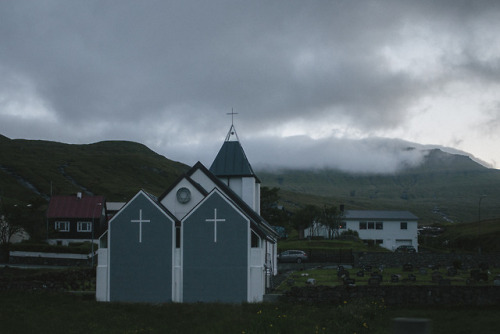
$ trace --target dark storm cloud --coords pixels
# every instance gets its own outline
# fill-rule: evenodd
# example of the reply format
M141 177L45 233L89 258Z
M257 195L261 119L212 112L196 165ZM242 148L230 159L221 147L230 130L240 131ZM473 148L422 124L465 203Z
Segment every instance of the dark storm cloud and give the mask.
M345 106L354 112L356 104L363 105L361 113L367 112L367 105L381 106L380 102L369 97L387 95L377 89L383 81L394 87L401 87L401 79L381 75L373 58L365 56L373 51L373 44L382 37L362 30L371 28L379 22L370 22L353 25L354 20L370 19L371 13L344 16L356 10L342 3L323 6L289 2L286 6L265 6L261 3L203 2L202 3L133 2L15 2L3 4L2 31L4 46L1 59L3 65L31 79L39 93L60 117L68 120L85 118L91 115L126 119L141 114L156 113L173 105L188 104L198 108L206 107L211 112L228 111L228 105L248 106L252 115L284 114L290 117L301 115L309 109L322 109L337 105ZM402 96L397 90L393 96Z
M200 145L208 140L217 141L214 137L229 120L224 114L235 108L238 123L249 133L266 131L290 121L325 122L335 127L337 121L366 133L396 128L407 121L411 104L430 94L435 94L449 81L471 72L482 80L493 80L498 73L498 57L485 59L477 55L474 48L481 21L492 22L499 16L497 1L340 1L296 1L277 2L259 1L8 1L0 3L0 73L13 80L0 80L0 105L9 111L0 112L0 132L13 137L34 137L72 142L89 142L106 139L128 139L145 143L157 150L167 150L168 145ZM428 76L415 76L405 71L393 70L383 51L407 40L404 30L429 26L437 35L454 36L456 48L450 59L438 58L438 66L445 69L431 81ZM15 115L15 105L25 105L26 115L33 111L33 99L47 111L32 118ZM36 123L52 129L35 128ZM12 87L20 87L15 95ZM25 128L35 129L25 134Z

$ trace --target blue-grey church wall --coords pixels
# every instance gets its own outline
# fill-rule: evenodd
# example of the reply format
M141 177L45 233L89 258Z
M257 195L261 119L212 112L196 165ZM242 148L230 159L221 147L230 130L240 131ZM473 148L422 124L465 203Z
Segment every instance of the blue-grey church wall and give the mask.
M141 302L172 302L172 291L173 231L175 222L160 209L144 194L139 193L110 223L109 284L110 301Z
M183 302L223 302L238 303L247 301L248 281L248 249L249 223L247 219L240 214L219 194L215 192L208 197L196 210L183 221ZM217 228L215 226L214 218L217 218Z

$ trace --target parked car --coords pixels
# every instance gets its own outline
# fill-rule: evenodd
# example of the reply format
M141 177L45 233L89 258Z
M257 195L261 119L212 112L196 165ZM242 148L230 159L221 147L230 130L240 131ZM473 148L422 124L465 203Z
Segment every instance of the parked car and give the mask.
M308 256L304 251L298 250L286 250L288 251L281 252L278 256L278 261L281 262L293 262L300 263L308 261Z
M414 246L408 245L402 245L398 247L397 247L395 251L395 252L400 253L416 253L416 250Z

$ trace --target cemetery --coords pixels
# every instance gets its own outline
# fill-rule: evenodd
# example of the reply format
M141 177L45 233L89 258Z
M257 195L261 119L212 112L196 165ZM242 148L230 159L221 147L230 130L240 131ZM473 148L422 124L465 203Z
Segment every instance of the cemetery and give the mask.
M500 301L500 267L491 268L487 263L482 263L479 267L471 269L463 269L458 266L443 266L431 265L424 267L417 267L410 263L406 263L399 267L387 268L383 266L364 265L360 267L342 266L322 266L308 269L302 268L286 273L287 278L282 281L275 291L283 295L284 300L291 302L300 302L338 304L343 302L361 298L382 298L387 305L484 305L498 305Z

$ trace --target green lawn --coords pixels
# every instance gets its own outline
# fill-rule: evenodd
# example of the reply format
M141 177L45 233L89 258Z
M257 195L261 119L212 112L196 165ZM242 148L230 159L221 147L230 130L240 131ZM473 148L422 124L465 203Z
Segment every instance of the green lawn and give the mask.
M442 308L386 308L381 302L360 300L335 306L324 306L278 303L248 304L237 305L221 304L164 304L160 305L113 303L99 303L81 296L57 293L2 291L0 295L0 332L6 333L341 333L391 333L391 320L396 317L415 317L432 319L433 333L497 333L500 325L499 313L500 306L484 308L470 307Z

